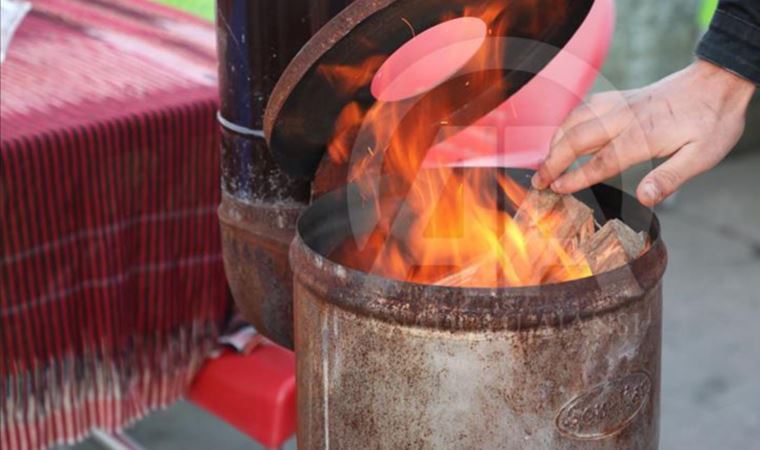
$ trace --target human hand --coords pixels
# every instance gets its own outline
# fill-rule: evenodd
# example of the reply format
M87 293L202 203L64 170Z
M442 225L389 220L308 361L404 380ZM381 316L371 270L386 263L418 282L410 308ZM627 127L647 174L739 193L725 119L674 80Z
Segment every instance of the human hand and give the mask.
M540 189L549 187L558 193L572 193L605 180L638 163L657 158L669 158L649 173L638 186L636 194L642 204L652 207L673 193L688 180L714 167L731 151L743 133L747 106L755 90L753 83L708 62L698 60L690 66L652 85L631 91L602 93L591 97L589 101L572 112L553 139L549 155L533 178L533 186ZM593 154L592 158L578 169L562 174L579 156Z

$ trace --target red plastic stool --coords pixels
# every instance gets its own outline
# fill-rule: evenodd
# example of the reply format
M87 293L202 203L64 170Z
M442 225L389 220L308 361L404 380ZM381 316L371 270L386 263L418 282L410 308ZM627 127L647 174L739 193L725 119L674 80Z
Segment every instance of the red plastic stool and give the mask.
M230 349L224 349L218 357L208 360L195 378L187 396L193 402L236 428L268 448L278 448L295 434L296 413L295 390L296 386L294 353L258 336L243 354Z

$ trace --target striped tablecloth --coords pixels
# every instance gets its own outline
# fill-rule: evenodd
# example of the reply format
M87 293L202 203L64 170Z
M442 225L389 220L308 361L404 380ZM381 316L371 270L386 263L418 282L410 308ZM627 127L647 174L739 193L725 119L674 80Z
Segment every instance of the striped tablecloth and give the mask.
M151 408L167 404L180 396L213 343L228 305L215 208L219 202L218 136L214 118L217 97L214 29L209 24L147 2L134 0L35 0L32 11L18 29L0 73L0 449L35 449L78 439L94 427L111 430L132 421Z

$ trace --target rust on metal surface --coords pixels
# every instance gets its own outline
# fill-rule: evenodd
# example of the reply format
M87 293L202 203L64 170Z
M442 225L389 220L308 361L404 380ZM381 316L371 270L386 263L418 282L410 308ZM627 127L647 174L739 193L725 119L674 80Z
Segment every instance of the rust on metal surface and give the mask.
M625 308L557 327L549 326L520 330L455 332L406 326L347 311L318 296L296 281L295 292L296 344L298 391L298 445L301 450L326 449L420 449L469 448L503 450L656 450L658 435L660 356L661 293L659 284L645 297ZM593 415L594 407L625 392L619 381L641 371L652 375L640 404L618 403L604 407L615 409ZM557 424L558 414L576 414L580 411L583 422ZM610 384L614 392L592 390L597 386Z
M272 158L264 140L259 137L249 136L240 134L221 126L221 176L222 191L243 203L253 204L258 203L281 204L307 204L310 196L310 183L307 179L289 176L279 168Z
M254 324L260 333L285 347L292 348L292 275L287 260L287 250L295 232L295 225L298 214L305 206L309 197L309 181L291 177L280 170L273 161L263 138L247 136L222 128L221 152L222 178L222 202L218 211L222 238L225 272L236 304L245 318Z
M348 208L354 207L351 190L333 192L318 199L302 214L289 256L294 272L294 305L298 390L298 444L300 449L418 449L467 448L513 450L656 450L658 445L659 421L661 328L661 282L667 259L656 217L632 198L611 187L597 186L583 200L606 219L621 218L635 230L647 232L652 244L646 252L623 267L592 277L551 285L514 288L469 288L421 285L378 277L330 261L325 255L343 239L366 228L361 218L347 219Z
M645 408L651 397L652 379L650 375L642 370L627 375L621 378L609 380L576 397L564 406L557 417L556 423L558 430L569 437L584 440L598 440L615 434L625 428Z
M352 0L218 0L217 5L217 35L219 59L219 71L222 184L223 198L219 211L226 274L235 300L246 318L251 321L262 334L287 347L292 347L292 276L287 261L287 249L292 239L297 215L310 199L309 180L288 175L275 163L264 139L262 130L264 109L275 83L291 59L315 31L346 6Z
M260 333L287 348L293 348L292 284L292 274L288 261L288 248L294 236L296 220L303 206L297 205L246 204L228 195L224 195L218 212L221 228L225 270L234 299L245 319L251 322Z
M329 297L338 307L406 325L461 331L486 328L493 330L504 329L517 329L548 324L559 325L576 319L616 309L639 299L660 281L667 262L665 247L659 236L659 223L654 215L630 199L630 208L639 207L638 225L649 232L652 244L649 250L629 264L614 270L571 282L514 288L464 288L399 282L346 267L325 257L304 243L304 234L315 236L331 227L346 238L356 224L350 222L347 209L351 207L361 209L361 196L347 188L329 193L313 203L302 216L299 222L299 232L290 252L291 263L302 283L319 295ZM611 187L600 185L580 196L591 202L608 203L622 200L623 194ZM321 247L326 242L333 242L337 238L320 235Z

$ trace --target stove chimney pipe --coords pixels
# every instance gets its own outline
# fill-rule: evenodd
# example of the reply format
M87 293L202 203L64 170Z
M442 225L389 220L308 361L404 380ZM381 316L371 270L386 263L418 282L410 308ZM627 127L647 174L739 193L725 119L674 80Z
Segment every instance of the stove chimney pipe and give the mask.
M226 272L233 295L244 316L254 324L258 331L281 345L292 348L292 278L287 259L288 246L293 238L296 218L309 199L310 180L291 177L281 171L270 155L262 131L263 113L272 90L285 67L312 35L352 0L217 0L217 39L219 66L220 109L218 117L221 129L222 201L219 210Z

